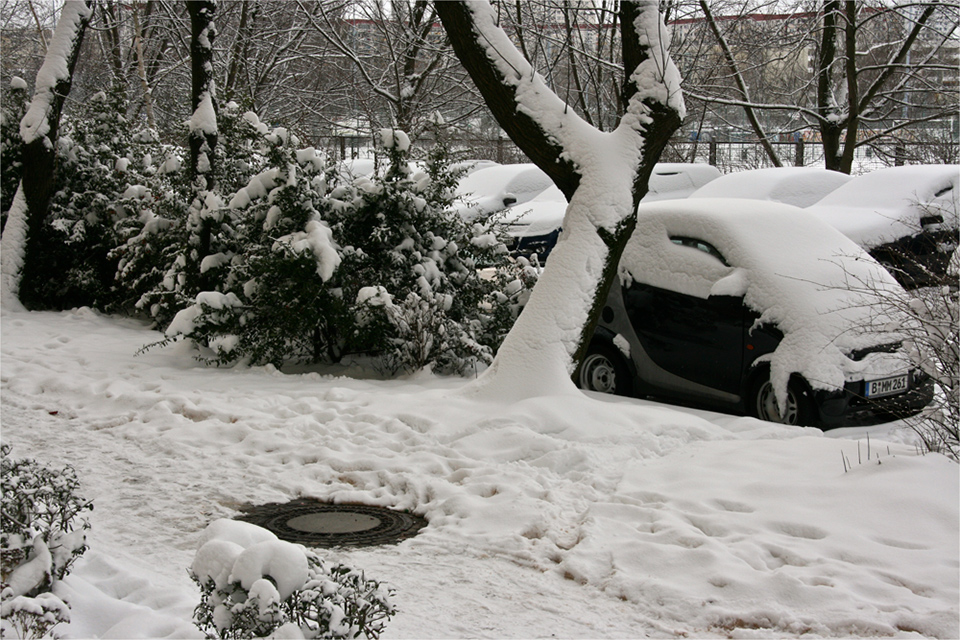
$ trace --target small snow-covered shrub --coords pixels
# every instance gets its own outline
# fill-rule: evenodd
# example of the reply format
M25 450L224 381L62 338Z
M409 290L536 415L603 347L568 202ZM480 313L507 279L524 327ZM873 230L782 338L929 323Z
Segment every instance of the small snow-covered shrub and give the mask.
M13 632L12 636L23 640L56 637L52 632L53 628L61 623L66 623L70 621L69 608L61 599L51 593L42 593L34 597L18 596L10 598L5 597L0 605L0 617L3 621L2 637L8 637L8 632Z
M189 573L201 590L201 602L194 612L194 622L208 637L233 639L266 637L282 628L283 637L324 638L377 638L396 610L391 601L392 592L355 570L339 564L329 565L313 552L302 546L279 540L269 531L248 523L224 519L212 523L201 536L201 543Z
M74 470L68 466L55 472L29 459L11 459L9 445L0 445L0 479L2 514L0 541L0 568L2 572L0 591L4 636L8 630L16 631L18 637L43 637L57 624L70 620L67 605L50 592L55 582L64 578L75 560L87 550L86 535L89 524L82 514L93 506L78 496L79 482Z

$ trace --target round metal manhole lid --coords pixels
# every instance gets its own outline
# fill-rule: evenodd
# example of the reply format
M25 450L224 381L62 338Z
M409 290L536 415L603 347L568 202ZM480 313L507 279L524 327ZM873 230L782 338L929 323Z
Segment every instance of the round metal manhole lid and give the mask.
M368 546L397 543L415 535L427 524L424 519L416 515L387 508L361 504L334 504L308 498L302 498L288 503L275 503L245 508L245 513L236 518L264 528L276 534L280 539L313 547Z

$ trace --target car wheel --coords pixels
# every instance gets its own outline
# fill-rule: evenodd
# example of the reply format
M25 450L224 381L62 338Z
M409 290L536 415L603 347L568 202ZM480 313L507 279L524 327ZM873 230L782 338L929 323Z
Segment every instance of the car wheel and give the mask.
M629 369L624 360L617 350L605 345L591 345L580 369L578 382L581 389L626 396L631 394L632 385Z
M787 391L786 407L781 409L777 403L773 385L767 375L754 388L751 405L753 415L762 420L789 425L804 426L812 424L814 412L810 395L797 381L790 381Z

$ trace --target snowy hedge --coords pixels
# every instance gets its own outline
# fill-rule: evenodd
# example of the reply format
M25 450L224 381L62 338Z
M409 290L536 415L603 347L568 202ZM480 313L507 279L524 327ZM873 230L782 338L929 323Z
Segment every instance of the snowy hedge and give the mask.
M471 372L478 363L489 362L536 282L537 272L528 265L510 262L494 227L467 224L450 209L458 176L445 146L435 145L420 169L412 169L410 140L402 131L384 130L385 171L346 183L337 166L284 127L271 128L232 102L220 109L212 191L198 188L184 171L185 150L158 142L156 133L127 121L125 96L101 92L64 119L57 152L63 166L50 214L41 231L45 255L21 285L21 301L29 308L63 309L83 306L151 318L170 341L185 338L199 345L199 359L216 364L248 363L281 366L290 362L337 362L349 355L370 356L373 366L388 374L430 367L445 372Z

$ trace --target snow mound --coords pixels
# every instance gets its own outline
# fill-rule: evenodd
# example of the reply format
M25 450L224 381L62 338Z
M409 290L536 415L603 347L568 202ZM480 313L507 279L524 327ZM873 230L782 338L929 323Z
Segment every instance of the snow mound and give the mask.
M743 171L725 175L716 179L701 187L691 194L690 198L742 198L773 201L804 208L813 205L854 178L840 172L808 167L778 167Z

